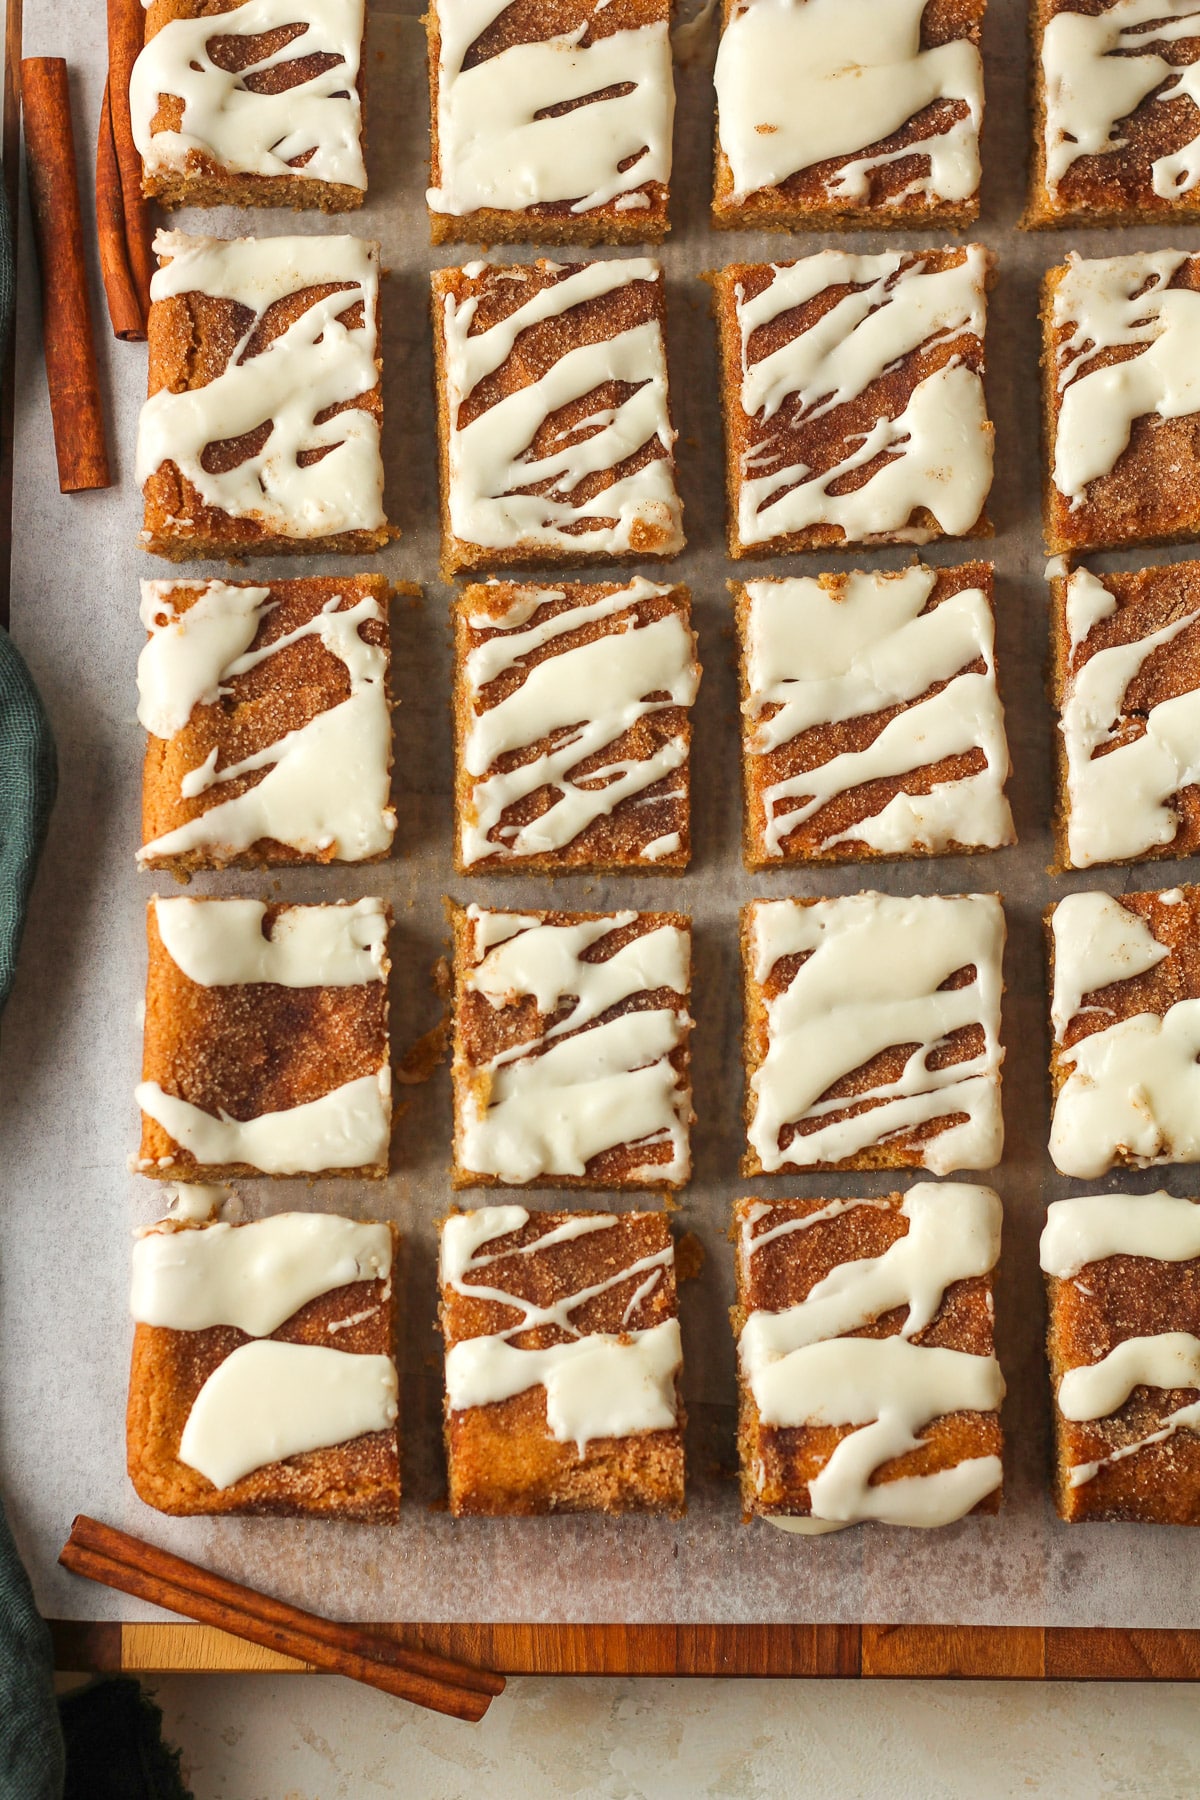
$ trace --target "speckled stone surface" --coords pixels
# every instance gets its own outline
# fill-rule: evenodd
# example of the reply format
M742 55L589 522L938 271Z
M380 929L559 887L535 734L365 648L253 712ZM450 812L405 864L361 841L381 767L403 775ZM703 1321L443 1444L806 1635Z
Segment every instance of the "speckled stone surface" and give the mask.
M837 1800L994 1800L1043 1795L1060 1800L1191 1800L1200 1788L1200 1735L1196 1730L1196 1689L1185 1685L730 1681L515 1679L478 1728L446 1721L335 1678L173 1676L154 1683L169 1740L179 1745L196 1800L455 1800L786 1800L795 1795Z

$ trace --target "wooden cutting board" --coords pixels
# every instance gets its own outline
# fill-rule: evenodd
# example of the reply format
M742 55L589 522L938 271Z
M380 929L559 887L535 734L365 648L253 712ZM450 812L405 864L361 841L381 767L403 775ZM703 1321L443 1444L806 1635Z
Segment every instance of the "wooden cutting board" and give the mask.
M372 1626L401 1640L511 1675L695 1676L1177 1681L1200 1680L1199 1631L883 1625L394 1625ZM69 1671L155 1673L306 1672L309 1666L246 1643L217 1630L190 1624L117 1624L52 1621L56 1667Z

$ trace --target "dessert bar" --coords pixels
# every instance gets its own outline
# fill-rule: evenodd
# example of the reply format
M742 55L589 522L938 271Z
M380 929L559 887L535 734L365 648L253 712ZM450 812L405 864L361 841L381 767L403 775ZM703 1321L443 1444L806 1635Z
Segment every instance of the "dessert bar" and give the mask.
M1195 854L1200 844L1200 562L1184 563L1099 576L1081 568L1051 578L1055 697L1059 712L1059 760L1056 829L1058 861L1065 868Z
M434 272L432 286L441 475L444 572L673 557L683 547L682 510L676 489L664 339L665 309L661 266L646 258L577 263L502 266L480 263Z
M692 1118L688 1059L691 921L677 913L508 912L453 906L455 997L453 1076L455 1126L454 1185L554 1185L560 1187L679 1188L690 1176L689 1130Z
M168 206L283 206L339 211L361 206L367 185L362 139L361 66L365 0L155 0L146 6L145 45L131 74L129 99L133 138L142 160L144 194Z
M1045 537L1054 554L1174 541L1200 536L1200 396L1196 385L1197 345L1200 340L1200 259L1174 249L1092 260L1069 254L1065 265L1048 272L1043 291L1043 382L1044 428L1050 466L1044 488Z
M323 1213L281 1213L247 1224L162 1222L139 1235L134 1246L131 1305L135 1326L127 1417L128 1471L143 1502L168 1514L266 1514L391 1522L398 1516L400 1493L393 1226L361 1223Z
M455 601L456 865L460 872L491 869L563 870L684 869L690 858L690 711L699 683L689 592L636 578L627 585L611 583L550 588L499 582L468 587Z
M289 906L239 899L154 898L147 908L148 960L142 1081L135 1094L142 1113L141 1150L133 1166L146 1175L192 1181L232 1175L332 1174L381 1177L387 1173L391 1118L387 985L389 909L378 899L322 906Z
M723 28L715 68L718 123L713 222L720 227L800 230L969 223L977 217L980 175L979 136L983 113L983 70L979 47L986 0L723 0Z
M678 1389L682 1358L671 1231L665 1213L531 1213L516 1204L451 1215L441 1224L441 1317L446 1349L445 1435L451 1515L525 1515L569 1511L682 1513L684 1503L683 1407Z
M737 1251L737 1302L731 1313L739 1362L739 1458L744 1516L762 1517L785 1531L816 1535L866 1521L921 1527L945 1526L971 1512L998 1511L1003 1473L999 1408L1006 1389L994 1349L993 1277L1000 1250L1002 1204L990 1188L956 1183L922 1184L880 1198L740 1200L733 1211Z
M235 559L248 553L363 552L381 548L391 537L383 512L377 244L346 236L215 239L159 231L154 246L161 262L150 287L148 394L138 425L136 476L144 497L143 543L149 551L174 560Z
M1054 1099L1049 1152L1061 1173L1091 1180L1114 1167L1200 1162L1200 889L1178 886L1161 892L1125 893L1118 899L1096 891L1072 894L1047 911L1052 987L1051 1079Z
M990 530L983 512L992 477L993 434L982 385L989 252L974 244L963 249L859 255L832 249L791 263L734 264L712 276L722 353L729 553L737 558L872 543L925 543L935 538L980 535Z
M1034 86L1035 136L1029 225L1166 223L1200 217L1200 131L1196 115L1200 45L1200 4L1189 0L1034 0L1033 19L1037 58Z
M139 717L148 734L143 779L141 868L169 869L183 878L193 869L379 859L388 853L397 821L389 802L392 739L389 691L389 585L382 576L281 580L262 585L218 581L142 581L141 616L149 635L138 664Z
M1055 1399L1055 1501L1066 1521L1125 1520L1148 1523L1200 1524L1200 1217L1199 1203L1162 1192L1148 1195L1110 1193L1055 1202L1049 1207L1040 1247L1049 1305L1048 1351Z
M548 7L514 7L506 1L431 0L427 16L432 124L431 186L427 193L433 241L609 243L660 241L667 229L675 90L669 28L671 0L562 0Z
M1005 917L996 895L902 896L861 893L837 898L754 901L743 910L747 1154L743 1173L756 1176L791 1168L925 1168L937 1173L994 1167L1002 1151L1000 1018Z
M970 564L942 571L916 566L898 573L854 573L750 582L735 590L741 650L745 862L753 870L789 862L924 856L998 847L1015 841L1005 790L1010 764L995 670L993 572L988 564Z

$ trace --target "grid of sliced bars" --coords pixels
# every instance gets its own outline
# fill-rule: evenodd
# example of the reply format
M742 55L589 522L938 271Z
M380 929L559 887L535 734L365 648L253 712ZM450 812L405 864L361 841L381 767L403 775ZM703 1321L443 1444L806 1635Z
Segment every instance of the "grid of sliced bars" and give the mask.
M744 865L790 882L742 911L746 1181L783 1173L796 1191L735 1206L742 1510L810 1534L864 1521L933 1526L999 1507L1003 1473L993 1296L1002 1207L976 1176L1000 1164L1004 905L989 876L970 894L923 893L918 864L1014 843L992 564L918 560L925 544L987 541L994 444L985 388L987 293L1004 271L980 244L941 241L979 216L983 0L724 0L715 67L714 228L924 232L923 249L778 247L713 271L730 563L817 551L826 569L729 583L740 679ZM453 1160L446 1190L493 1190L441 1220L439 1269L450 1512L681 1511L684 1503L682 1363L670 1199L692 1176L692 924L685 910L639 909L639 876L686 872L693 854L692 732L701 675L690 593L670 573L685 542L671 391L667 282L651 247L669 230L673 76L666 0L484 9L431 0L429 225L433 243L625 247L620 257L465 261L430 278L442 548L454 639ZM1044 495L1058 752L1058 870L1184 857L1200 845L1200 562L1093 573L1076 554L1200 537L1200 257L1140 250L1053 267L1043 286ZM160 232L137 463L147 551L176 563L294 553L365 557L397 536L384 511L379 245L348 235L210 238ZM382 861L393 842L390 585L380 575L253 577L144 581L139 717L147 733L140 867L172 874ZM203 1300L188 1304L150 1251L137 1278L129 1465L140 1495L161 1509L392 1516L399 1502L394 1289L379 1245L342 1254L291 1225L303 1278L285 1291L256 1227L174 1222ZM350 880L339 905L152 898L138 1171L192 1183L233 1175L386 1177L390 1161L389 909ZM1061 1517L1200 1521L1200 1206L1110 1195L1057 1203L1044 1235ZM163 204L355 208L364 196L362 6L258 8L153 0L130 100L147 192ZM1052 1160L1068 1176L1200 1161L1200 900L1195 889L1071 894L1050 911ZM1188 221L1198 215L1200 0L1151 23L1131 0L1037 0L1031 19L1036 133L1027 226ZM627 880L622 909L477 904L471 879L495 873ZM288 1455L226 1455L243 1387L266 1379ZM905 860L916 892L825 895L812 880L827 865ZM822 1172L908 1170L943 1178L845 1200L822 1193ZM323 1426L295 1433L305 1369L332 1394ZM228 1300L232 1264L265 1290L260 1312ZM573 1190L573 1210L527 1207L532 1189ZM896 544L918 552L899 572L869 561ZM597 1211L605 1191L655 1209Z

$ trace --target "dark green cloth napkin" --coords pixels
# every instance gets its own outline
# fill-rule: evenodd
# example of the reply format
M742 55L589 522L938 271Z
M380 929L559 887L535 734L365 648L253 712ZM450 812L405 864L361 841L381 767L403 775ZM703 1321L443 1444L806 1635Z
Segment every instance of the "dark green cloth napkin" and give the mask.
M46 714L26 665L5 631L0 628L0 1013L8 998L14 978L27 901L56 789L55 747ZM63 1791L64 1749L53 1692L51 1642L11 1536L0 1499L0 1800L58 1800ZM11 329L15 268L4 184L0 178L0 361L4 355Z
M8 634L0 628L0 1013L8 998L13 982L29 893L55 795L57 782L55 746L46 713L27 667Z

